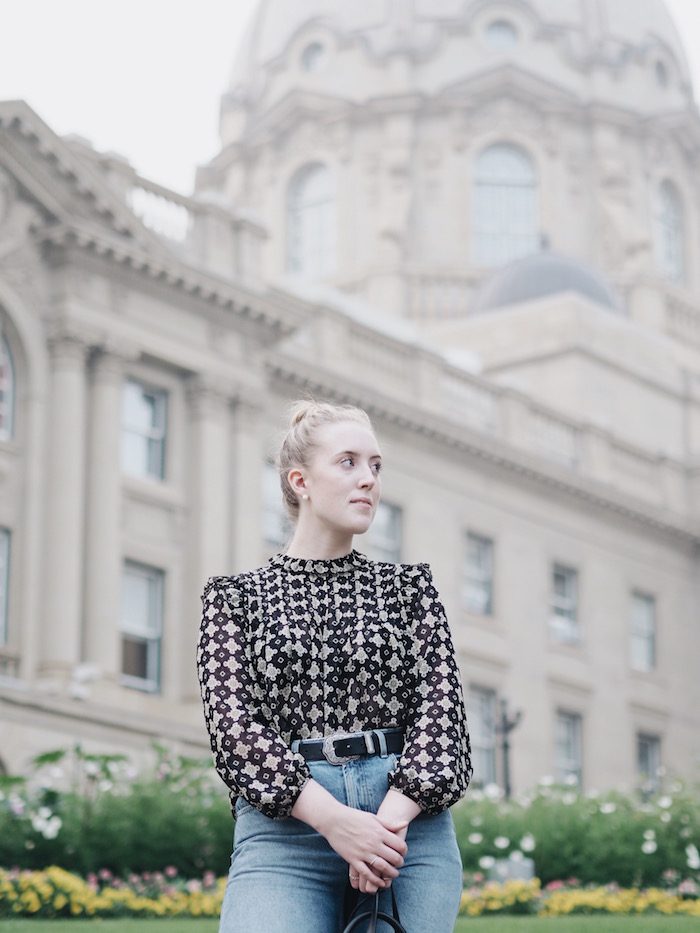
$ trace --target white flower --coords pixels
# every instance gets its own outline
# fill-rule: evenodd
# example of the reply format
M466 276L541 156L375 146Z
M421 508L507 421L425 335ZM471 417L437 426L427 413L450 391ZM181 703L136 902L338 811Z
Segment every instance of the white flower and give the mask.
M54 816L45 823L42 835L47 839L55 839L62 825L62 821L59 816Z
M651 854L655 852L657 848L657 844L655 840L649 839L644 841L641 847L644 854Z
M695 870L700 869L700 853L694 843L687 846L685 850L687 858L687 864L690 869Z
M521 839L520 844L520 849L524 852L531 852L536 848L536 844L533 834L528 833Z
M599 808L601 813L606 814L610 814L616 812L616 805L612 802L606 802L601 804Z
M548 787L554 785L554 777L547 775L544 776L539 779L539 785L543 787Z
M570 774L565 777L564 784L568 786L578 786L578 777L574 774Z
M52 813L49 807L40 807L38 811L38 815L42 820L46 820L51 817Z
M665 823L667 823L671 821L671 814L667 812L663 812L660 816L660 820Z
M566 792L568 793L563 794L561 799L563 804L567 805L571 805L575 803L577 799L577 794L570 792Z
M653 829L649 829L645 831L643 835L645 840L651 840L655 839L655 832Z
M520 850L515 850L509 854L509 860L513 862L522 862L524 858L523 854Z
M479 862L479 866L483 869L487 870L493 867L495 863L495 859L491 856L486 855L480 858Z
M490 783L485 786L484 790L484 794L487 799L492 800L496 800L500 799L503 793L501 789L496 783Z
M657 803L659 807L666 809L670 808L672 805L672 798L668 796L660 797Z
M468 836L468 840L471 844L476 845L482 842L483 836L479 833L473 833Z
M500 836L495 838L494 843L495 847L499 849L506 849L510 844L510 840L506 837Z

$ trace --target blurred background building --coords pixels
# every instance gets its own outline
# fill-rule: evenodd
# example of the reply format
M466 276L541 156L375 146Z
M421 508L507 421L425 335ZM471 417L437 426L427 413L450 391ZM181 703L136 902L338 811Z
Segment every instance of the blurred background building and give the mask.
M700 277L700 126L683 45L662 0L260 0L221 102L221 154L200 169L191 198L173 193L77 138L60 138L21 102L0 103L0 760L4 770L22 772L34 754L78 741L94 750L144 753L155 739L191 755L208 751L194 669L200 591L207 576L252 568L284 544L287 532L272 458L288 401L307 392L365 406L376 424L386 458L385 499L372 532L357 545L376 559L431 562L454 632L468 702L479 784L503 783L502 714L523 716L511 736L510 783L524 790L545 775L578 781L585 789L656 784L667 774L697 780L700 751Z

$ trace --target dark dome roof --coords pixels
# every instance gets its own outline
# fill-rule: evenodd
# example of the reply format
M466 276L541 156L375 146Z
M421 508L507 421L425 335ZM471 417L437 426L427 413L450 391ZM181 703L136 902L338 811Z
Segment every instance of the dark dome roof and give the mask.
M620 313L620 306L611 288L600 273L581 261L549 251L543 251L513 262L495 272L483 282L477 293L472 312L478 313L569 291L575 292L615 312Z

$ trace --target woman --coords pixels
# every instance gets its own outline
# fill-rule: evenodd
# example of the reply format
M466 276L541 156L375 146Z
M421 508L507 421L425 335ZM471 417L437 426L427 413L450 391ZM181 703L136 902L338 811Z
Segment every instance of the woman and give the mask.
M289 547L259 570L207 581L197 662L205 711L217 771L228 786L236 820L232 864L221 914L221 933L338 933L342 928L343 896L347 883L364 895L393 887L407 933L452 933L461 895L461 865L449 808L464 794L471 775L470 748L459 676L447 623L427 565L400 565L372 562L353 549L353 536L369 530L380 498L381 454L368 416L358 408L304 400L295 405L278 460L284 501L295 528Z

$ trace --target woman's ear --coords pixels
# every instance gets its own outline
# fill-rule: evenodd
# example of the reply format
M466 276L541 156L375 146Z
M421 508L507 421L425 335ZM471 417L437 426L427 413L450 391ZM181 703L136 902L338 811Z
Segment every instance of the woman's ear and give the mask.
M297 468L293 468L287 475L288 482L292 490L300 497L307 492L306 482L303 473Z

